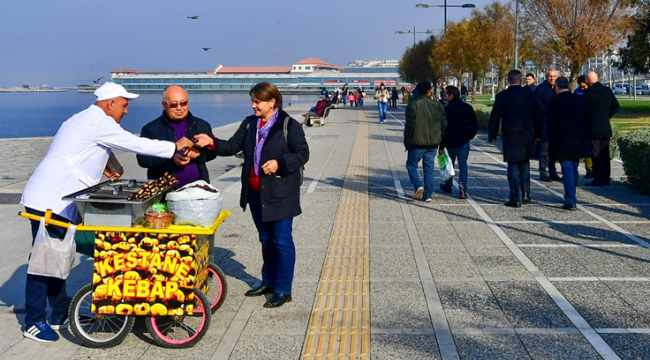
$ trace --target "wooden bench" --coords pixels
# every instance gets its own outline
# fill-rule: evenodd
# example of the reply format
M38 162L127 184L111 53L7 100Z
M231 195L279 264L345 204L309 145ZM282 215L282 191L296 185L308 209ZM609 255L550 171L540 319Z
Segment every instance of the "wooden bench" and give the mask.
M325 110L322 117L313 116L310 120L314 125L318 124L318 126L324 126L328 118L330 110L332 106L328 106Z

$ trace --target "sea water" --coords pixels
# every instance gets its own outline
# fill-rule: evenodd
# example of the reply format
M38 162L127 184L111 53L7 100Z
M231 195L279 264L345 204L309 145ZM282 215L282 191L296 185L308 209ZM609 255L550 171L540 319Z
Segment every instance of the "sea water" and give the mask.
M81 94L74 91L67 92L31 93L0 93L0 138L35 137L54 136L61 124L76 113L84 110L97 99L91 92ZM244 93L189 93L189 108L192 114L209 122L213 128L225 125L242 120L253 113L249 95ZM121 126L130 132L139 133L143 126L162 114L162 98L160 93L154 94L141 94L139 98L129 102L128 113L121 121ZM315 95L289 95L283 97L283 103L286 108L290 102L293 105L315 104L319 97Z

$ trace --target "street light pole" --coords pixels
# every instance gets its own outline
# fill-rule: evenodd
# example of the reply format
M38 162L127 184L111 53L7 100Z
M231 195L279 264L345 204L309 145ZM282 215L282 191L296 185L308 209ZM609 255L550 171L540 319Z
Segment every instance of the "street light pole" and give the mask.
M421 8L440 7L444 8L444 32L446 35L447 25L447 8L450 7L469 8L473 8L477 7L473 4L452 5L448 5L446 0L444 0L444 4L442 5L434 5L423 3L419 3L414 7Z
M518 61L519 43L518 38L519 16L519 0L515 0L516 4L515 17L515 43L514 64L514 69L518 69Z
M447 26L447 0L444 0L444 34L446 34Z

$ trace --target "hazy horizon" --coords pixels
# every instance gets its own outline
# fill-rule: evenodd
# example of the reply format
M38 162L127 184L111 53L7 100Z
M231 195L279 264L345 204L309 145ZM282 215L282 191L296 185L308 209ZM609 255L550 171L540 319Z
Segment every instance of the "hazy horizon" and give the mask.
M119 68L131 68L145 70L213 70L220 62L225 66L288 66L293 63L312 56L341 67L355 60L381 60L400 59L405 49L413 44L413 34L398 35L394 31L425 31L429 29L443 29L443 8L415 9L416 1L360 0L351 2L338 0L326 2L287 0L274 2L254 0L218 1L120 0L110 2L81 0L4 0L3 5L3 20L0 24L0 30L4 35L0 41L3 55L0 59L0 87L45 84L52 86L73 86L91 83L95 78L104 77L101 82L110 79L110 71ZM472 13L469 9L447 8L448 21L457 21ZM481 8L493 1L479 0L470 2ZM467 1L448 1L448 5L460 5ZM423 40L427 34L416 34L417 41ZM199 15L196 21L186 17ZM440 0L429 4L443 4ZM205 52L202 47L211 47Z

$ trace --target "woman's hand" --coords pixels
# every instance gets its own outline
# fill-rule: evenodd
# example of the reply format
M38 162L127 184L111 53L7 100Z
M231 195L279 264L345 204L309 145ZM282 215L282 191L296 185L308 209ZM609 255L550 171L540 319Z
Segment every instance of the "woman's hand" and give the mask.
M198 158L202 154L195 148L191 148L193 149L188 149L185 154L190 160Z
M202 148L207 146L208 147L212 147L214 143L214 139L209 136L210 135L204 134L196 134L193 139L195 143L195 145Z
M278 163L276 160L269 160L261 166L262 169L265 175L271 175L277 172L278 168L279 168Z

